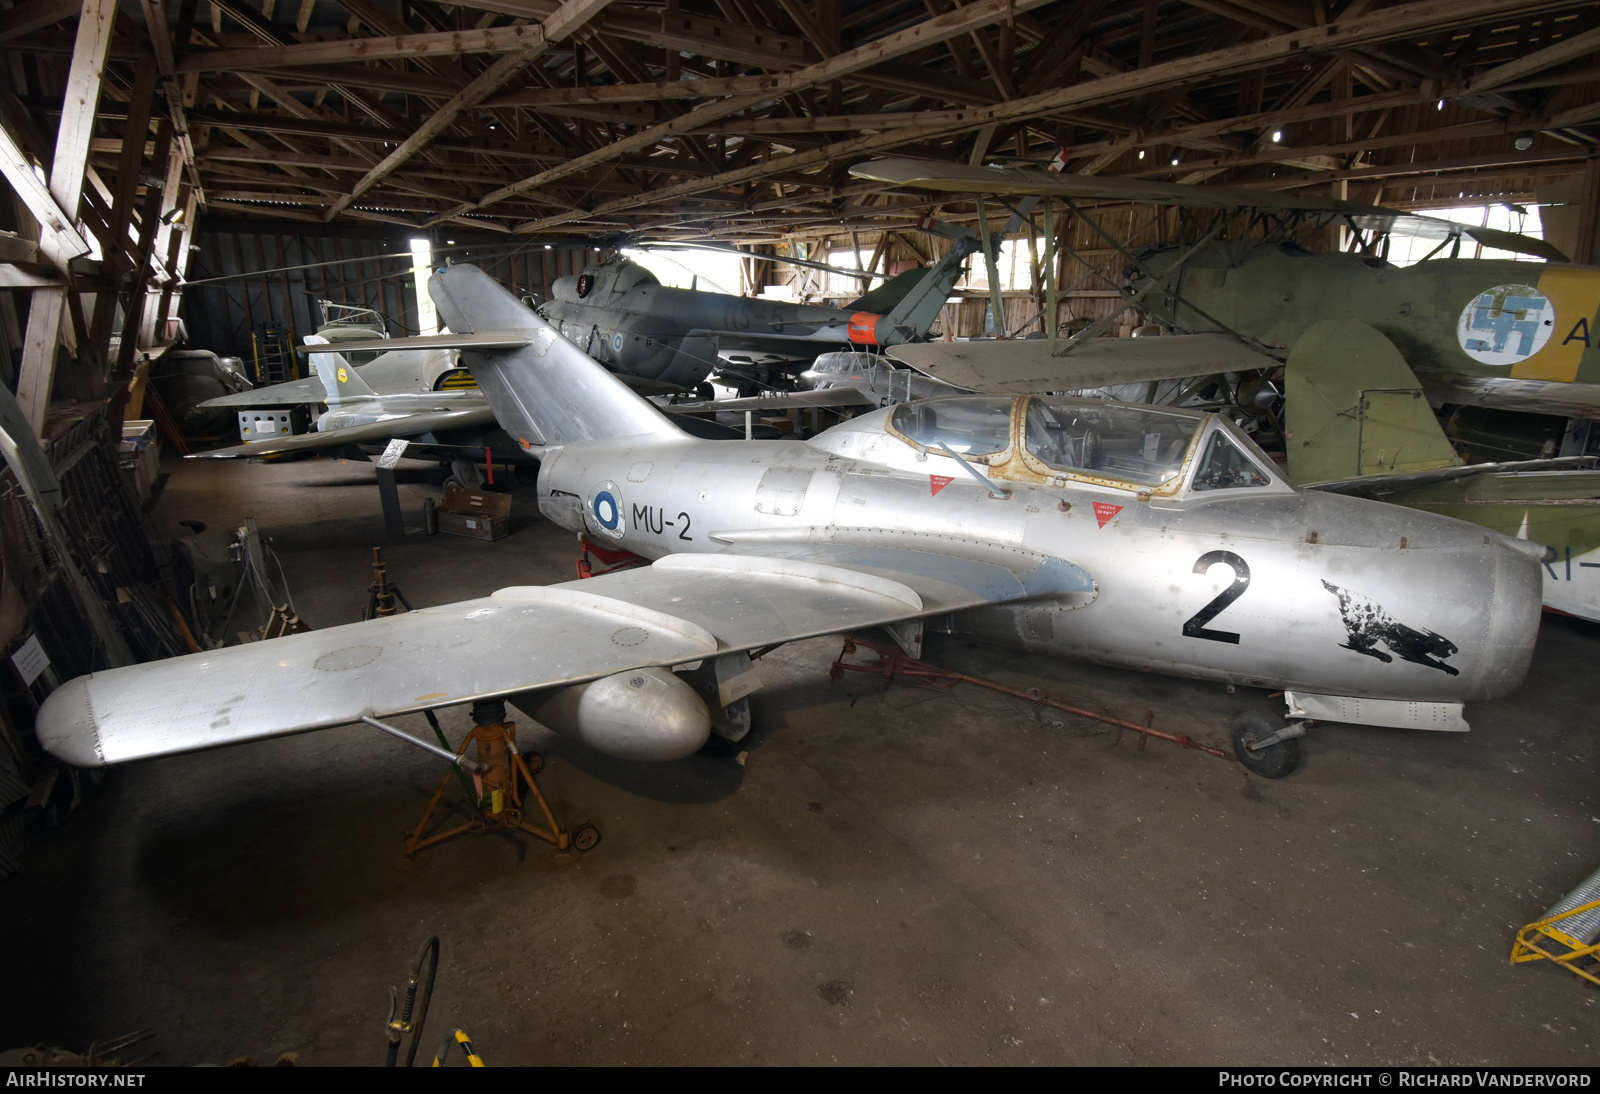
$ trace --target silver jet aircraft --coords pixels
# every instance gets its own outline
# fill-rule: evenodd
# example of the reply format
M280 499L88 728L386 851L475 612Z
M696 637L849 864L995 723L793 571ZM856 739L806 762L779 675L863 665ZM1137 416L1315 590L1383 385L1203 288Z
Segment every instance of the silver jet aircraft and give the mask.
M769 355L788 361L807 361L832 347L860 345L894 345L922 338L937 317L968 256L980 249L977 239L969 231L957 237L944 257L928 269L908 272L843 308L780 302L662 286L651 272L636 263L620 258L587 267L582 274L559 278L552 287L551 299L538 307L539 314L573 342L644 394L696 389L714 370L738 359Z
M395 437L408 439L420 449L438 449L453 454L457 478L464 482L477 481L473 460L459 453L470 452L474 457L488 447L496 460L527 461L530 457L497 427L493 410L476 387L380 393L366 382L363 369L351 365L341 352L310 352L310 360L327 409L317 417L315 430L297 435L278 431L280 416L270 411L242 416L240 430L244 444L194 453L191 458L246 458L383 443ZM303 351L314 351L326 341L309 335ZM413 351L401 350L386 355L392 358L423 356ZM402 364L388 372L401 376L416 370ZM424 352L435 358L446 358L446 352L431 349ZM369 370L381 365L376 361L364 367Z
M39 740L62 760L91 767L477 701L508 699L543 724L612 756L667 761L693 754L760 683L747 650L880 624L916 652L926 619L1017 647L1139 669L1284 691L1292 723L1266 727L1241 717L1234 747L1253 769L1283 775L1296 757L1304 718L1459 731L1463 701L1501 696L1519 686L1529 663L1540 613L1538 548L1451 519L1342 496L1298 491L1225 419L1205 413L1056 397L960 396L881 408L805 441L696 441L473 266L450 266L434 274L429 289L503 427L540 461L540 510L554 522L654 560L652 565L551 586L505 588L481 599L79 677L51 694L36 718ZM698 664L699 688L674 671Z

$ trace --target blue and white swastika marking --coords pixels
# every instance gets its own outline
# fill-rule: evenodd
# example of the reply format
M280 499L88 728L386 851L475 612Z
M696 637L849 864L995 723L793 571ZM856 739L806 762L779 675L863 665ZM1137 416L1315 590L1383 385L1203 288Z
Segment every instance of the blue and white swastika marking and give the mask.
M1481 292L1463 308L1458 324L1458 342L1468 355L1481 363L1493 365L1514 365L1540 351L1549 339L1555 324L1555 309L1550 300L1529 285L1502 285Z

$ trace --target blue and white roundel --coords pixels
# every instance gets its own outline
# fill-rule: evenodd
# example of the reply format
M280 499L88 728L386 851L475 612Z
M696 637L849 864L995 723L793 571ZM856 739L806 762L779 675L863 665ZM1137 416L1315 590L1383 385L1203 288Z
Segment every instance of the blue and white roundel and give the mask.
M616 331L612 337L612 347L615 352L620 353L623 347L624 341L624 334L620 331Z
M593 504L593 510L596 518L602 526L609 530L616 530L620 522L619 506L614 496L608 491L603 490L594 497Z
M1556 318L1553 302L1529 285L1509 284L1485 289L1466 304L1458 320L1458 342L1467 355L1484 364L1500 366L1514 365L1539 352L1551 338Z

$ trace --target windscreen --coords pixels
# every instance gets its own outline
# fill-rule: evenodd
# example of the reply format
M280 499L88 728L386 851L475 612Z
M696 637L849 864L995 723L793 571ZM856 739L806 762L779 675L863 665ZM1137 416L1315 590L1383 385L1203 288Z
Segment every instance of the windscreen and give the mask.
M1218 429L1208 443L1198 465L1191 488L1197 491L1268 486L1271 481L1224 431Z
M1054 469L1123 480L1140 485L1158 485L1178 474L1189 444L1203 417L1197 414L1078 399L1035 397L1030 401L1026 417L1025 441L1028 452Z
M892 427L913 442L939 454L941 442L955 452L967 458L979 458L1002 452L1009 446L1012 397L958 397L905 403L897 408L891 420Z

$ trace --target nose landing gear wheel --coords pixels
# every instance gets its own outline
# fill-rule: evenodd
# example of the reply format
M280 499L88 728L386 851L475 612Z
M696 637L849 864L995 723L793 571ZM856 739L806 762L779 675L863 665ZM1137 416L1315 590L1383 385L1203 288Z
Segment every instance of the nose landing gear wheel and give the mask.
M1301 758L1301 743L1298 737L1282 740L1262 748L1258 743L1272 737L1284 728L1282 721L1260 713L1246 712L1235 720L1232 733L1232 741L1235 754L1248 770L1267 778L1281 778L1293 772L1299 765Z

